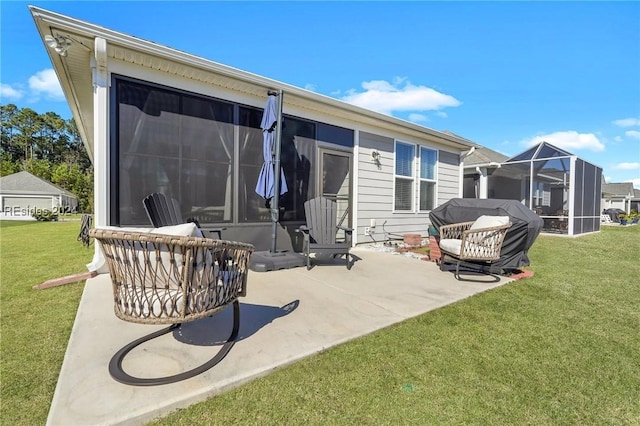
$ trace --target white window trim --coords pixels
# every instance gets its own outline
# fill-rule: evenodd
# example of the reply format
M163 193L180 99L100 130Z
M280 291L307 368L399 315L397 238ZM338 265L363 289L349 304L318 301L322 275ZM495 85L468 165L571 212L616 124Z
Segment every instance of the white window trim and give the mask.
M437 206L438 175L439 167L439 150L428 146L420 145L418 147L417 167L418 166L416 191L417 205L419 212L428 212L432 209L426 210L420 209L420 183L424 181L425 182L430 182L434 184L434 199L432 200L434 208ZM421 173L422 161L421 163L422 153L422 149L436 152L435 153L434 178L432 179L422 178Z
M392 213L416 213L416 182L418 166L417 163L417 145L418 144L400 140L394 140L394 153L393 174L393 178ZM396 174L397 156L397 144L409 145L413 147L412 173L411 177L404 176ZM408 210L396 210L395 202L396 196L396 179L411 180L412 187L411 192L411 208Z

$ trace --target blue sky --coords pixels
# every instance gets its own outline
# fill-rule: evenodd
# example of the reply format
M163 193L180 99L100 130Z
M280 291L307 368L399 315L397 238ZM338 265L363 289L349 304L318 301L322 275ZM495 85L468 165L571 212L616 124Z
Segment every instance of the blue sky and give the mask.
M39 113L53 111L68 119L71 115L27 6L30 4L212 60L440 130L447 130L510 156L543 139L603 168L608 182L632 181L640 189L640 2L232 2L178 2L2 1L0 5L1 27L0 103L32 108ZM272 37L279 41L269 47L264 41Z

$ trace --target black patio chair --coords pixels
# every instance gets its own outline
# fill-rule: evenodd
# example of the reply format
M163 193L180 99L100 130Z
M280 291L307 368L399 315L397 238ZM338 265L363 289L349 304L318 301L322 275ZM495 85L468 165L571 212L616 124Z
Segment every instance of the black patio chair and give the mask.
M175 198L171 198L161 193L153 193L144 198L143 203L146 212L153 226L157 228L164 226L178 225L182 223L191 222L195 223L198 228L202 228L196 218L183 219L179 203ZM227 229L224 227L217 227L215 228L207 228L207 230L217 234L219 239L222 239L222 231Z
M323 254L328 254L334 256L345 254L347 270L351 268L349 252L351 247L352 235L352 228L337 225L337 202L324 197L317 197L304 203L306 219L307 224L300 226L299 230L304 233L304 239L303 252L306 257L307 263L307 270L311 269L310 253ZM337 235L340 230L344 232L344 240L339 242Z

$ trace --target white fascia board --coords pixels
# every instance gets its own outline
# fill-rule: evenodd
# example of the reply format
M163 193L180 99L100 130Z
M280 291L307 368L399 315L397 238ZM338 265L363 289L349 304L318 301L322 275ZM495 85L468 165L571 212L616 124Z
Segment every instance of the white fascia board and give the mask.
M445 143L463 149L467 149L475 145L467 140L456 136L447 134L407 121L350 104L333 98L228 66L158 44L137 38L102 27L36 7L29 7L43 37L42 25L54 26L60 29L92 38L100 37L105 39L108 44L137 50L172 61L222 75L269 90L281 89L289 96L294 96L333 108L369 117L381 122L403 127L421 133L429 135ZM54 58L49 51L50 57L57 61L61 58Z
M497 168L501 167L502 164L497 162L488 162L490 163L470 164L464 164L464 168L466 169L470 169L483 168Z

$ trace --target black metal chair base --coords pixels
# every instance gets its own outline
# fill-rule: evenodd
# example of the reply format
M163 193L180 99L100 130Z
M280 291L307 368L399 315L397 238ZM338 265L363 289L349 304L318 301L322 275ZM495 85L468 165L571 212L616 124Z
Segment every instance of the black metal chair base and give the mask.
M141 344L150 340L168 333L180 326L180 324L174 324L168 327L142 337L128 344L118 351L112 358L109 364L109 371L111 376L117 381L124 384L140 386L149 386L160 385L178 382L198 375L208 370L220 362L228 353L234 344L238 335L239 327L239 302L237 300L233 302L233 328L230 336L215 356L205 363L195 368L185 372L170 376L155 378L140 378L132 376L125 372L122 367L123 360L130 351Z
M471 262L466 262L450 255L443 253L440 262L439 266L441 271L445 271L446 269L445 265L447 257L450 260L455 262L456 266L454 273L454 278L459 281L463 281L486 282L485 280L475 280L467 278L462 278L460 274L460 266L466 267L470 267L477 270L474 273L486 276L492 277L495 282L500 282L499 271L494 270L491 264L485 264L486 269L477 269L479 265L475 263Z

